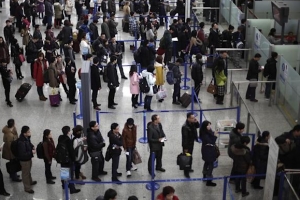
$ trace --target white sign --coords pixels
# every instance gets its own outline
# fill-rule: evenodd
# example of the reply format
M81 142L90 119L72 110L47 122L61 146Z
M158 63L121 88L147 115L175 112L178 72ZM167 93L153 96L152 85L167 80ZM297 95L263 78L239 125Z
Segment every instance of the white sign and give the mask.
M256 27L255 30L255 44L256 48L259 48L261 44L261 33Z
M284 83L287 78L288 74L288 65L286 63L282 63L280 67L280 78Z
M279 148L273 137L270 137L269 144L269 151L268 160L266 177L265 182L264 191L264 195L263 200L272 200L273 198L274 187L275 181L276 171L277 167L278 155Z

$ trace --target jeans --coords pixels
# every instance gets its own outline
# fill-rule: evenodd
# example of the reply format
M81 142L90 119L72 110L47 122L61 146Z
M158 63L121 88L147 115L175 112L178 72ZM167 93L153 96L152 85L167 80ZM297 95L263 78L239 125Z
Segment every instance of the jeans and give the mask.
M213 176L212 177L213 167L214 169L213 164L213 162L205 162L203 166L203 171L201 172L205 175L206 175L207 178L212 178Z
M246 93L246 99L254 100L256 95L256 87L250 87L250 85L249 83Z
M144 99L144 108L147 109L151 109L151 106L152 96L146 95Z
M81 168L81 164L80 164L76 162L74 164L74 169L75 179L79 179L80 177L79 178Z
M125 151L129 152L129 155L126 155L126 171L130 171L132 167L132 154L135 148L131 147L133 148L127 148L127 150Z
M51 163L49 163L47 159L44 159L45 167L45 174L47 182L49 180L51 180L52 176L51 167Z
M170 61L171 61L172 55L173 47L168 47L170 48L166 49L165 53L164 62L167 66Z
M21 76L22 76L21 67L20 65L15 65L15 70L17 78Z
M150 153L148 161L148 171L150 175L152 172L152 159L151 157L153 152L155 153L156 165L156 169L158 169L162 168L162 159L163 150L162 146L160 150L150 150L151 153Z
M52 26L52 16L47 16L47 24L48 26Z
M108 102L108 106L110 107L115 105L113 105L114 103L114 99L116 91L116 88L114 87L109 89Z
M40 97L43 97L44 95L43 90L43 86L37 86L37 92Z
M112 158L112 179L117 179L117 173L119 172L117 172L119 165L119 161L120 155L114 155L113 153Z
M173 102L175 102L179 101L180 97L180 83L178 82L174 84L173 98Z
M101 151L100 157L91 157L92 169L92 178L97 178L99 174L99 173L103 172L104 164L104 158L102 153Z
M118 59L117 58L117 63L120 71L121 77L125 77L125 76L122 64L122 58L121 60L120 55Z
M271 86L276 83L266 83L265 94L265 98L268 98L269 99L271 94L271 90L275 88L275 86ZM269 78L266 80L271 81L275 81L273 79L269 79Z

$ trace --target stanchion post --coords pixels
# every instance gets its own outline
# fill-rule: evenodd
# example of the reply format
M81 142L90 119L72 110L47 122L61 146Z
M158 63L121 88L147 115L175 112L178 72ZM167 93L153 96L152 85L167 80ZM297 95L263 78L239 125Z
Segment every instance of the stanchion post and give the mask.
M146 111L143 111L143 138L142 136L139 140L139 142L144 144L149 142L148 141L146 134L147 130L147 128L146 115Z
M234 105L233 104L234 90L233 92L234 84L232 81L230 84L230 92L231 90L230 97L230 106Z
M96 114L96 120L99 125L100 123L100 113L97 109Z
M76 120L76 113L77 112L73 111L73 123L74 127L77 125Z
M224 179L223 192L223 200L226 200L227 192L228 176L227 178L225 175Z
M82 98L82 92L80 87L79 89L79 101L80 113L75 117L78 119L83 119L83 113Z
M202 125L203 117L203 112L200 108L200 119L199 117L200 121L199 119L200 127Z
M252 153L254 148L255 142L255 134L250 135L252 136L251 147L251 148Z
M159 184L155 182L154 178L155 178L154 170L155 164L154 165L155 159L155 154L153 151L151 154L151 182L147 184L146 183L146 188L147 190L151 190L151 196L153 200L154 200L155 192L156 189L157 191L160 187L160 185Z
M69 194L68 181L66 180L64 180L64 188L65 196L66 198L64 199L69 200Z
M283 200L283 197L282 199L283 195L283 191L284 187L283 189L284 183L284 172L281 172L280 174L280 178L279 191L278 198L279 200Z
M194 112L194 97L195 99L194 94L194 87L192 87L191 92L191 112L195 113Z

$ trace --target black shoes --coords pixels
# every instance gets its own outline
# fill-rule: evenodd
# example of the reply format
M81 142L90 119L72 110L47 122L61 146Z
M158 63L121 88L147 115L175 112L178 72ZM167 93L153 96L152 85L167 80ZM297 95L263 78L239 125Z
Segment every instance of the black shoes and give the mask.
M242 193L242 197L245 197L249 195L249 192L244 192L246 193Z
M167 171L163 168L156 168L157 171L163 172Z
M32 180L31 185L36 185L37 183L37 181L33 181Z
M152 109L148 109L145 111L149 112L153 112L153 110Z
M180 105L180 102L178 101L174 102L172 102L172 104L179 105Z
M122 176L122 173L119 173L118 171L117 175L118 177Z
M263 187L259 186L253 186L254 189L258 189L259 190L263 189Z
M129 79L125 76L120 77L123 79Z
M12 179L13 182L21 182L23 180L18 178L16 179Z
M24 191L30 194L33 194L34 192L32 189L27 191L26 190Z
M78 189L73 189L75 190L70 191L70 194L73 194L78 193L82 190Z
M105 171L103 171L98 174L100 175L107 175L107 172Z
M75 105L77 103L74 101L70 101L70 105L71 104Z
M113 103L113 105L119 105L117 103Z
M0 195L5 196L10 196L10 194L5 191L4 192L0 192Z
M135 105L132 105L132 107L136 109L137 108L139 108Z
M96 178L92 178L92 180L97 182L101 182L101 179L97 177Z
M102 109L97 106L95 107L94 108L94 109L99 111L100 110Z
M47 180L47 184L55 184L55 182L51 180Z
M112 178L112 182L116 182L115 183L120 185L121 183L122 185L121 181L116 178Z
M116 107L112 106L108 106L109 109L116 109Z
M12 102L8 101L10 102L7 102L7 106L9 107L13 107Z
M185 171L184 175L186 178L190 178L190 176L188 172L186 173Z
M51 177L52 181L53 180L57 178L54 176Z
M209 181L207 181L206 186L210 186L214 187L218 184L212 182L211 180Z
M252 99L249 101L254 102L258 102L258 100L256 99Z

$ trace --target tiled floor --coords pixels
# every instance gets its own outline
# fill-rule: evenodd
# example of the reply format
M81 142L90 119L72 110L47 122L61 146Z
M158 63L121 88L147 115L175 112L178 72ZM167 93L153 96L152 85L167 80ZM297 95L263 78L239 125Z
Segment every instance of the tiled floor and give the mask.
M0 91L0 125L4 126L9 118L14 118L19 132L23 125L27 125L31 128L32 136L32 144L37 145L42 139L42 133L44 129L48 128L52 130L55 143L61 132L61 127L65 125L73 126L72 112L75 108L73 105L69 104L65 94L61 88L63 100L60 106L56 108L50 107L49 101L43 102L39 101L35 84L24 101L20 103L14 99L14 95L18 87L24 82L33 83L30 77L29 65L25 62L22 67L23 73L25 77L22 81L18 80L13 80L11 90L11 97L14 108L7 107L4 100L4 90L1 82ZM179 179L184 178L182 171L179 171L176 161L176 156L181 152L181 126L185 120L186 110L180 107L171 104L172 87L166 83L168 94L167 99L162 103L157 102L154 96L152 104L153 113L147 113L147 122L152 114L157 113L161 116L161 120L168 139L164 148L163 161L163 166L167 171L164 173L156 173L156 179ZM23 200L33 199L40 200L44 199L53 200L63 199L63 192L59 181L54 185L47 185L44 176L44 166L43 161L33 157L32 178L38 181L37 185L32 188L36 191L34 195L30 195L24 192L22 183L12 183L9 178L5 168L5 160L2 160L1 167L4 176L5 188L13 195L5 199L10 199L14 200L18 199ZM116 121L122 127L128 117L133 117L138 127L138 138L142 137L143 131L143 115L133 111L141 111L142 107L132 111L130 100L129 85L129 80L120 80L121 84L116 93L116 100L119 104L113 113L105 114L100 114L100 129L105 139L111 123ZM257 89L257 95L258 103L246 102L262 130L269 130L272 135L279 135L284 131L288 131L290 127L275 105L269 108L262 95ZM106 189L112 187L118 191L118 199L125 200L130 195L135 195L142 199L151 200L151 192L145 189L145 184L134 184L118 186L109 184L103 185L91 185L87 184L82 186L80 185L75 186L83 191L70 197L77 200L89 199L95 199L98 195L103 194ZM165 183L161 184L161 188L168 184L174 186L177 194L181 200L195 200L206 199L217 200L222 199L223 183L221 180L217 180L217 187L213 188L208 188L201 182L183 182ZM139 180L151 180L147 172L147 162L149 153L147 144L137 143L137 147L143 159L143 163L139 165L138 171L132 173L132 177L128 180L124 175L120 178L122 181ZM219 159L219 166L215 169L213 173L215 177L221 177L229 174L231 166L231 161L228 157L225 149L221 146L221 156ZM211 95L206 92L206 86L202 86L200 96L202 100L201 109L216 108L222 108L229 107L229 99L230 95L226 95L225 106L220 106L215 104ZM236 118L236 111L219 111L217 112L204 112L205 117L215 126L217 120ZM190 176L193 178L201 178L203 161L200 154L201 144L196 143L195 146L193 167L196 171ZM105 85L99 92L98 102L102 104L102 111L112 111L107 109L107 101L108 89ZM6 1L2 10L0 24L1 31L9 14L8 2ZM251 195L243 199L262 199L263 191L257 191L253 190L248 186ZM124 64L130 64L133 60L132 54L129 50L129 44L126 44L124 60ZM238 81L245 80L246 72L234 72L232 80ZM82 170L90 179L91 175L91 164L89 162L82 167ZM121 155L119 171L125 174L125 154ZM111 163L105 163L105 168L110 174L101 178L105 181L110 181ZM60 167L53 160L52 170L54 175L59 176ZM122 33L118 35L118 39L131 39L130 35ZM206 84L211 79L211 72L208 68L206 71ZM247 114L242 108L241 119L245 123ZM158 110L182 110L182 112L155 112ZM80 55L76 55L76 62L79 68L81 64ZM241 85L240 90L244 97L246 85ZM158 39L161 36L164 29L160 27ZM72 17L73 24L76 24L75 12ZM234 199L242 199L239 195L233 194ZM44 93L48 95L48 87L44 86ZM93 119L97 118L94 109L92 112ZM17 39L21 42L20 34L16 33ZM129 71L127 65L124 70L127 75ZM41 24L41 19L36 19L37 24ZM45 26L41 26L42 32L45 30ZM192 86L192 82L187 82L187 85ZM227 199L232 199L228 192ZM82 123L81 120L77 120L78 125ZM195 109L199 109L199 106L195 105ZM191 72L188 69L188 78ZM122 16L120 12L116 16ZM154 194L158 195L159 190ZM78 104L76 110L78 114ZM58 30L54 31L57 35ZM4 199L1 195L0 199Z

